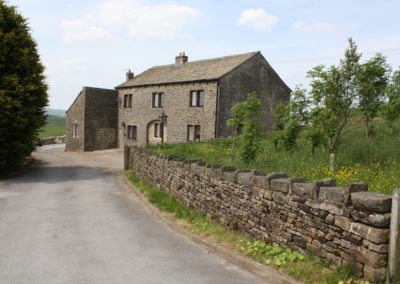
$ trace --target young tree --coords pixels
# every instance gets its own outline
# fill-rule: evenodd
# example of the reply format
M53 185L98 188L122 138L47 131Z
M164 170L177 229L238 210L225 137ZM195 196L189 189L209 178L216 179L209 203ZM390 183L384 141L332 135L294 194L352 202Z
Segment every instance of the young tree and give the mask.
M26 20L17 12L15 7L7 6L4 2L0 0L0 134L0 173L14 170L33 149L38 130L45 122L44 108L47 104L47 88L44 75L44 68L40 61L35 42L31 37L29 28Z
M328 145L330 156L330 169L333 173L335 166L335 156L337 149L340 136L350 117L351 111L358 93L357 84L357 75L359 71L359 60L361 56L357 51L357 46L350 37L348 47L345 52L345 57L340 62L339 67L333 66L326 70L325 66L319 65L308 72L308 76L311 80L310 86L312 88L310 92L313 106L312 115L325 132L328 141Z
M243 102L240 102L234 105L231 110L233 117L227 121L228 127L237 129L241 125L240 148L240 154L242 161L248 164L256 158L257 153L259 150L259 142L261 135L261 129L259 119L260 108L261 102L257 96L255 92L249 94L247 100Z
M295 118L299 125L303 127L307 127L309 125L310 115L310 107L311 101L307 94L307 91L301 85L297 85L291 94L290 105L289 109L290 115L291 118Z
M386 58L380 54L376 54L376 56L361 65L358 77L359 91L359 107L362 112L365 119L365 130L366 138L369 138L369 122L376 116L385 96L385 91L389 78L390 66L386 62Z
M384 109L384 113L385 119L389 122L390 126L393 126L393 122L400 119L400 70L396 70L398 71L393 72L391 79L387 87L386 88L386 93L388 101L385 105Z

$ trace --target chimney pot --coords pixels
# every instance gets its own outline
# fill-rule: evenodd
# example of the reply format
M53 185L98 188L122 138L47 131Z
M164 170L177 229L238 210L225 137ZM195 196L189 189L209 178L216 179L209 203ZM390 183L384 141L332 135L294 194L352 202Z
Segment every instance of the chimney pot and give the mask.
M175 56L175 64L176 66L180 66L188 62L188 58L185 54L185 52L179 52L179 54L176 58Z
M134 74L129 68L129 70L126 74L126 81L127 81L134 78Z

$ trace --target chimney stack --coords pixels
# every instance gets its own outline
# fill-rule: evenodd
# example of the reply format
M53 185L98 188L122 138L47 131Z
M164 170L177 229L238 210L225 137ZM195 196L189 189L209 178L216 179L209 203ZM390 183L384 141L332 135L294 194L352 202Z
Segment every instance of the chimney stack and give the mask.
M129 70L126 74L126 81L130 81L129 80L134 78L134 74L129 68Z
M176 66L180 66L188 62L188 58L185 54L185 52L180 52L178 56L175 57L175 64Z

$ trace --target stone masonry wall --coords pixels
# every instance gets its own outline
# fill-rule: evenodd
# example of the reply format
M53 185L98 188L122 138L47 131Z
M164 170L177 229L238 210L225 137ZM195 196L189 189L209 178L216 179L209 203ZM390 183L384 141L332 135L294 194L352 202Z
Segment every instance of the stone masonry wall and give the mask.
M201 140L207 140L215 138L216 97L217 91L217 82L199 82L195 83L170 84L119 89L119 96L120 103L119 112L119 144L131 146L138 145L143 145L149 142L148 139L150 132L148 126L153 122L159 122L159 117L163 111L168 117L164 132L165 141L169 143L184 142L187 137L187 125L201 125ZM190 90L204 90L205 99L203 107L190 107ZM164 106L161 108L152 108L152 95L154 92L159 93L164 93ZM127 139L124 131L123 124L128 125L133 125L137 127L137 140ZM125 94L132 94L132 107L123 107L123 100Z
M235 135L235 131L227 127L226 121L232 117L231 110L232 106L238 102L245 101L249 93L256 92L261 101L260 112L260 118L262 130L266 132L272 129L274 119L273 112L279 102L288 102L289 100L291 91L267 62L260 53L255 56L224 76L220 80L219 89L218 118L218 122L217 137Z
M385 278L387 265L391 203L391 196L366 191L369 187L364 183L353 183L343 188L336 186L335 180L331 179L309 182L304 178L290 178L284 173L273 173L266 175L257 171L241 171L231 167L224 167L206 164L200 160L189 161L167 156L156 155L141 148L131 147L127 150L127 168L134 170L139 177L167 191L192 208L202 212L229 229L247 234L253 238L276 243L303 252L311 252L335 268L350 262L354 263L357 276L372 281L381 281Z

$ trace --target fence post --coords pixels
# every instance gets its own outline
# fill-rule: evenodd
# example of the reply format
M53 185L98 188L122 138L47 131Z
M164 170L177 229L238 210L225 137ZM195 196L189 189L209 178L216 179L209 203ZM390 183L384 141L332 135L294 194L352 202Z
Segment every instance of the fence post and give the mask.
M400 241L399 237L400 223L400 189L395 189L393 193L392 200L391 218L390 229L389 254L388 265L388 272L387 283L400 283Z

